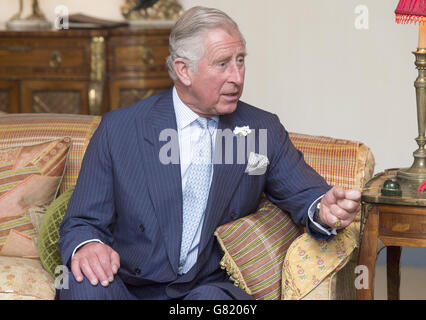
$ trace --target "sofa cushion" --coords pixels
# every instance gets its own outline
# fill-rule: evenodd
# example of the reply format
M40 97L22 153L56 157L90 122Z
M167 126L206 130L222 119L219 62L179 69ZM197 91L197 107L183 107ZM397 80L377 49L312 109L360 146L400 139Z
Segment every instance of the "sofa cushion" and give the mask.
M221 226L216 230L215 235L225 254L221 262L222 268L226 269L234 283L257 299L263 299L268 300L281 298L281 277L283 261L287 250L290 245L301 233L299 229L292 221L288 215L277 207L264 197L262 200L256 213Z
M49 141L57 138L66 136L72 138L72 146L70 151L65 174L60 189L60 194L75 184L80 170L80 165L89 141L100 122L101 116L83 115L42 113L34 114L24 114L12 114L0 115L0 148L25 145Z
M37 250L31 251L32 240L37 241L37 234L40 222L48 205L55 199L65 170L71 139L67 137L47 142L25 146L0 149L0 255L18 256L37 255Z
M55 269L57 266L63 264L58 245L59 235L59 228L67 209L68 204L75 187L71 187L51 203L41 223L38 239L38 250L41 262L45 270L53 277L55 277Z
M55 292L54 281L50 275L44 270L39 260L22 258L0 256L0 295L1 299L42 299L53 300L55 296Z

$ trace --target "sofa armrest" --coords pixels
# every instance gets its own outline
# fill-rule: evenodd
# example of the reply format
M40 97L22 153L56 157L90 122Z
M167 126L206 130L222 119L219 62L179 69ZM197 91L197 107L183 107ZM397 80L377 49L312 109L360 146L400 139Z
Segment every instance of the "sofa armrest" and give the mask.
M344 249L340 251L341 255L334 256L320 250L322 244L305 234L296 239L287 252L286 259L283 269L282 299L333 299L352 296L338 291L343 287L349 292L354 285L352 277L347 277L347 273L343 274L338 272L345 267L353 268L352 260L356 259L357 248L360 242L361 214L361 209L353 222L328 243L328 250L335 250L339 246ZM375 164L374 157L369 147L359 142L337 139L296 134L292 134L294 145L304 153L306 161L312 166L332 185L343 185L343 177L347 182L346 187L362 189L366 182L372 178ZM296 273L302 271L301 269L291 270L290 266L300 266L304 260L300 259L299 253L305 253L304 257L307 261L309 257L328 264L321 269L319 265L316 269L309 269L309 263L303 265L304 275ZM345 158L348 158L348 166L345 168ZM333 161L327 159L333 157ZM315 145L314 150L311 145ZM323 165L326 162L328 166Z
M290 246L288 250L283 264L282 285L282 300L307 299L314 297L316 299L333 299L335 289L324 290L324 287L335 286L335 277L337 272L344 267L351 257L353 251L358 245L358 230L359 224L355 223L345 229L329 241L318 241L312 238L309 234L305 233L298 237Z

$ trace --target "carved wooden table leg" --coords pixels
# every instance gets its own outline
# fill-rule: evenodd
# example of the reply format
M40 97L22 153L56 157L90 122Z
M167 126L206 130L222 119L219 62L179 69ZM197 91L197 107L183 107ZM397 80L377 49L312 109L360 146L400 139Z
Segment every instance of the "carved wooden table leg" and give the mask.
M378 210L375 205L369 213L363 234L362 243L360 250L359 257L359 265L367 266L368 274L368 284L366 288L361 288L357 289L357 300L372 300L374 296L374 272L376 261L377 256L378 234Z
M401 246L388 246L387 249L387 288L388 300L399 300L400 298L399 294L400 284L400 268Z

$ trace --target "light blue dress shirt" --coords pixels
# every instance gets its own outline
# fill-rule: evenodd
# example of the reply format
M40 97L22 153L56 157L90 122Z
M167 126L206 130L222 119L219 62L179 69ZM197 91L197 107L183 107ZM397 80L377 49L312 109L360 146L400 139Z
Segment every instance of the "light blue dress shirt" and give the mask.
M195 121L200 117L198 115L182 102L177 93L176 88L173 88L173 101L177 124L179 143L182 190L184 190L188 179L190 165L192 163L194 148L202 133L202 129ZM196 262L198 253L198 248L201 237L201 233L205 215L203 214L187 256L187 258L184 264L178 266L178 270L179 274L186 274ZM218 115L210 118L215 121L210 121L209 128L212 138L212 149L214 154L215 140L219 118ZM212 179L213 173L211 174L210 184Z

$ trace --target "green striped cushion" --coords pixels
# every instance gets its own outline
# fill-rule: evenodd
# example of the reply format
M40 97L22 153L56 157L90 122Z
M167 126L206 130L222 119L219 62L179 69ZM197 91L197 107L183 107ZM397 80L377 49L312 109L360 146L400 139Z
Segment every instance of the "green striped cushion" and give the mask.
M299 229L292 221L288 215L265 198L263 198L256 213L221 226L216 230L215 235L225 254L220 265L226 270L236 285L245 290L257 300L279 300L281 296L281 282L282 266L288 247L301 233Z

